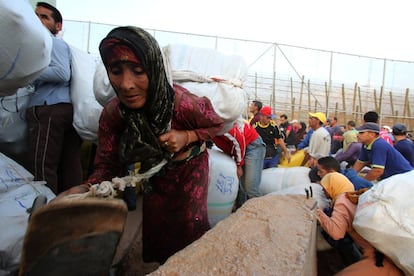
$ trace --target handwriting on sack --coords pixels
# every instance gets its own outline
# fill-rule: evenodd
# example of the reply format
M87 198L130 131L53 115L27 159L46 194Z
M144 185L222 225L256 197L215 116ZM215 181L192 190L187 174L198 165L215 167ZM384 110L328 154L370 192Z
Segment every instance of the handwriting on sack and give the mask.
M233 191L235 181L235 177L233 176L228 176L222 173L220 173L218 178L216 180L215 187L223 194L232 193Z

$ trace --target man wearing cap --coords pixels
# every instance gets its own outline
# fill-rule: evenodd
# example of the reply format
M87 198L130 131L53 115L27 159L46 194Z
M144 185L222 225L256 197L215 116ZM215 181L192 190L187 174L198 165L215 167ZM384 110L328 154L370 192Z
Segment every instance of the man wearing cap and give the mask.
M326 118L325 114L321 112L315 113L309 113L309 126L313 129L313 133L310 139L309 143L309 147L307 151L311 159L309 164L312 167L317 165L317 161L320 157L324 157L329 156L330 152L331 144L331 138L330 134L323 125L326 123Z
M308 156L304 158L309 159L308 164L311 169L309 175L311 182L317 182L321 180L317 173L317 160L322 157L330 156L331 144L331 138L330 134L324 126L327 120L325 114L321 112L316 113L309 113L309 120L308 125L314 130L310 138L309 145L307 152Z
M283 136L281 134L278 127L271 121L272 117L272 110L270 106L264 106L260 112L260 121L254 124L253 126L261 137L266 145L266 152L263 167L263 169L274 167L277 167L279 163L279 153L278 146L282 149L288 162L290 162L290 155L284 142Z
M405 125L403 124L398 123L393 126L392 130L392 134L393 134L395 139L395 143L394 148L400 152L409 162L414 168L414 144L411 140L407 138L407 130Z
M358 139L363 145L360 155L353 167L357 173L365 166L370 166L371 170L363 177L370 181L385 179L393 175L407 172L413 169L409 162L395 149L383 139L379 138L380 127L377 123L368 122L355 129L358 131Z

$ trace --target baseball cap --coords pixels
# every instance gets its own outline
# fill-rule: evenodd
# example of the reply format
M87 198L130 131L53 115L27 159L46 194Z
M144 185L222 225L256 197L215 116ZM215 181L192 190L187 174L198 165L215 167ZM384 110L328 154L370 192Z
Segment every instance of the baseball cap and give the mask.
M272 117L272 110L270 106L263 106L261 110L260 109L260 114L264 116L271 117Z
M324 124L326 123L326 118L325 114L321 112L316 112L318 113L309 113L309 116L312 117L318 118L318 120Z
M390 126L386 125L385 125L383 126L382 127L382 128L387 130L388 132L392 132L392 130Z
M373 132L378 133L380 132L380 128L378 124L370 122L368 122L356 128L357 131L360 132Z
M405 135L407 133L407 129L405 125L400 123L397 123L396 125L395 123L392 129L393 134L398 135Z

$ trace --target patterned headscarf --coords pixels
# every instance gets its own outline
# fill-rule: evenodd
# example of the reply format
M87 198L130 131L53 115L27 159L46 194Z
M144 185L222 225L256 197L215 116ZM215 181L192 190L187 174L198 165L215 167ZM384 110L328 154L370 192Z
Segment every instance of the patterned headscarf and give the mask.
M120 108L121 116L127 121L127 126L120 143L120 157L128 163L140 163L140 168L139 173L144 173L160 163L163 159L170 160L170 154L161 147L158 142L158 137L170 129L174 99L174 92L172 87L168 81L161 51L157 42L149 33L140 28L130 26L114 28L101 42L99 48L103 63L107 67L114 58L118 58L122 61L128 60L133 61L128 48L140 62L149 79L148 97L144 107L140 109L130 109L120 102Z

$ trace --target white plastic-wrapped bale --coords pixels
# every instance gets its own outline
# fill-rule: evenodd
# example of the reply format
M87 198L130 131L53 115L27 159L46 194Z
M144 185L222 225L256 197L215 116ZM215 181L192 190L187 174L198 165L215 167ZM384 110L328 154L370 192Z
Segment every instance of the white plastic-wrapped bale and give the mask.
M76 130L82 139L89 141L96 142L100 115L103 108L98 102L95 97L93 87L93 80L96 68L96 62L94 58L86 52L83 51L73 46L70 46L72 55L72 74L70 92L74 110L73 125Z
M286 168L270 168L262 170L262 178L260 186L260 191L264 194L266 194L281 190L290 187L298 185L309 185L311 182L309 176L310 167L288 167Z
M109 101L116 97L116 94L111 84L107 75L107 72L103 63L101 59L96 68L93 78L93 87L94 95L96 99L102 107L106 105Z
M173 81L184 87L197 96L205 97L209 98L217 114L224 120L225 124L221 133L225 133L233 127L234 122L238 120L245 111L249 97L242 87L247 77L247 66L244 60L241 56L224 54L212 49L203 48L186 45L173 44L163 48L164 53L171 71Z
M230 215L238 192L238 187L239 183L237 175L237 170L235 161L229 156L218 150L212 149L208 149L209 157L209 177L208 200L207 199L208 207L208 216L211 227L215 226L220 221L224 219Z
M55 197L54 193L43 183L37 182L33 182L34 177L20 165L0 152L0 221L2 224L0 239L0 275L9 275L8 272L12 271L19 264L23 243L24 237L28 223L29 214L26 210L31 207L36 196L40 194L45 195L50 200Z
M413 202L414 194L414 170L403 174L395 175L380 181L359 197L358 205L354 219L353 224L356 231L376 248L390 258L401 269L408 275L414 275L414 259L413 255L414 249L414 206Z
M18 88L24 87L32 82L50 63L50 55L52 47L52 39L49 32L41 23L37 17L28 1L21 0L9 1L0 1L0 92L0 96L4 96L14 94Z

